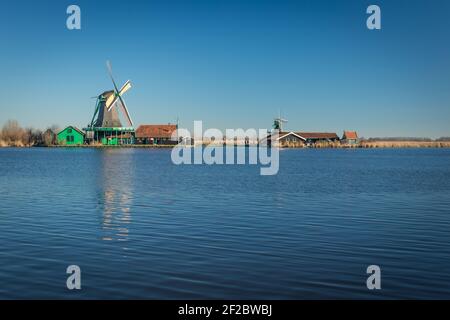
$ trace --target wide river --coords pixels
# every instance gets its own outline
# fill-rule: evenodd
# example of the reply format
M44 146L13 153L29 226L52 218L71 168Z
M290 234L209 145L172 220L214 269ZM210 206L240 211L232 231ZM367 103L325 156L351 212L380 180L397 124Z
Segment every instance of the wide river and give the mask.
M276 176L260 176L258 165L173 165L169 150L143 149L35 149L0 149L0 298L115 299L311 299L450 298L450 149L430 149L284 150L280 152L280 170ZM368 290L366 285L368 265L378 265L381 270L381 290ZM68 265L78 265L81 269L82 290L67 290Z

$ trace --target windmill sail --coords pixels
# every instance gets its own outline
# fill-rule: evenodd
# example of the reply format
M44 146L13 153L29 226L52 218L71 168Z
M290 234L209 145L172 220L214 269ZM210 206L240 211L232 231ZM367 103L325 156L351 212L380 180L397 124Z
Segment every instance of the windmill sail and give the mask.
M133 127L133 121L132 121L128 110L125 103L121 98L120 101L118 103L120 106L124 115L125 115L127 122L129 127Z
M114 85L114 90L107 91L103 93L98 97L98 101L96 106L96 110L94 114L94 119L97 114L97 119L90 125L97 128L121 128L122 124L119 115L118 108L123 115L122 120L126 120L128 127L134 127L128 110L122 96L125 93L132 87L131 82L128 80L119 90L113 76L111 63L108 60L106 64L107 65L108 73Z
M121 96L131 88L131 83L129 79L122 87L119 92L119 93Z

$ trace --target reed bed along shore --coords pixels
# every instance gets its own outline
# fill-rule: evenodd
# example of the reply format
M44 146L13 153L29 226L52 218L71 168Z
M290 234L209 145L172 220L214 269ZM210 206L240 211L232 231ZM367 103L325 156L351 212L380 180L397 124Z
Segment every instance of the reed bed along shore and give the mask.
M319 149L322 148L341 149L354 148L352 149L361 148L450 148L450 141L410 141L406 140L404 141L361 141L360 143L351 145L346 144L342 144L338 142L321 142L308 146L301 144L286 144L281 147L285 148L315 148Z
M31 147L34 145L25 144L21 141L20 140L16 141L8 141L0 140L0 147L4 148L5 147Z
M450 148L450 141L363 141L359 144L361 148Z

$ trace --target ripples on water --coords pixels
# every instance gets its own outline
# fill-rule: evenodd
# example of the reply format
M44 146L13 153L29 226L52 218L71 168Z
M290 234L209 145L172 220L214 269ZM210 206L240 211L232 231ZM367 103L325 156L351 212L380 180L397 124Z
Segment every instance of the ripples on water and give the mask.
M0 298L120 298L167 299L225 298L236 299L397 298L450 298L450 149L347 150L282 150L279 175L261 177L257 166L176 166L171 163L169 150L111 149L0 149ZM381 265L383 290L375 292L366 289L366 267L371 264ZM67 291L65 269L72 263L82 268L82 291Z

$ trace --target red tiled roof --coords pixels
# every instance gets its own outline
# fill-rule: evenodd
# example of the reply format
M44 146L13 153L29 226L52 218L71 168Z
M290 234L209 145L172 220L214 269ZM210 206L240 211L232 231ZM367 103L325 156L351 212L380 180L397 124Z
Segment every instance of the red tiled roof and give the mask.
M137 128L136 133L136 137L139 138L171 138L173 132L177 129L177 125L172 125L168 124L170 125L142 125Z
M339 139L339 138L336 133L331 133L313 132L294 132L298 135L306 139Z
M356 131L344 131L343 139L358 139L358 136Z

